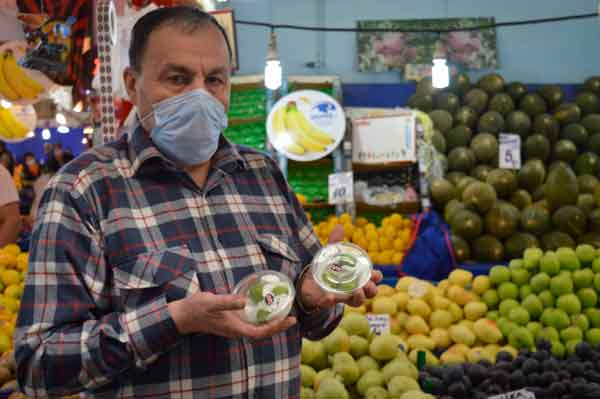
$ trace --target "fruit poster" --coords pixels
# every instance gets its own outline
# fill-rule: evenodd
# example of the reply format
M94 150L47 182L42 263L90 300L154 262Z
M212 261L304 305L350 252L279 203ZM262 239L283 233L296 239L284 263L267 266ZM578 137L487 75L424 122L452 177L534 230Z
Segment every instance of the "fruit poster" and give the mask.
M441 45L446 52L449 63L467 69L493 69L498 67L498 60L496 42L496 32L495 28L478 30L435 33L366 32L357 34L358 63L359 71L366 72L404 71L405 67L419 65L431 65L436 47ZM358 21L358 29L432 30L441 30L491 25L495 23L495 18L454 18L452 19L395 20L372 20Z

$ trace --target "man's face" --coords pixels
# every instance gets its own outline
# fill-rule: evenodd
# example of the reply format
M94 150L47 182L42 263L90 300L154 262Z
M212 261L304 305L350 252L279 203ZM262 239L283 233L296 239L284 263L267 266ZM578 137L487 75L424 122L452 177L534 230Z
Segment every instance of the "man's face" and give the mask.
M159 28L151 33L141 62L140 71L134 71L128 67L124 74L125 82L129 97L136 106L141 117L148 115L152 110L152 105L168 98L196 89L203 89L211 94L227 108L229 104L230 84L230 62L226 42L221 32L212 23L206 26L191 32L182 31L178 26L168 25ZM155 124L152 117L148 122L143 125L149 131Z

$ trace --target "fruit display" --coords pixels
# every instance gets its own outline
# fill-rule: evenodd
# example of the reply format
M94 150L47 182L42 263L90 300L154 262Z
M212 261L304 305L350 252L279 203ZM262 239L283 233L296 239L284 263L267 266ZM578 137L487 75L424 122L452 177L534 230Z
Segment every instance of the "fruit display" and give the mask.
M17 61L12 51L8 50L0 54L0 96L6 100L11 101L32 101L37 99L45 90L44 86L31 77L27 73L22 67L18 65Z
M523 249L532 245L554 250L558 246L574 246L579 243L600 244L593 224L587 222L591 215L595 221L597 203L592 199L600 170L600 104L598 86L599 77L592 77L585 82L574 102L566 102L561 87L553 85L545 86L536 91L528 91L527 87L518 82L507 84L499 74L491 74L483 77L473 86L466 75L458 75L452 87L444 91L435 91L428 80L421 81L416 93L409 101L411 105L429 113L435 128L431 143L447 158L447 175L430 181L430 190L433 201L451 227L454 234L453 242L458 261L473 260L493 263L521 256ZM498 168L498 135L501 131L521 135L522 167L517 171ZM572 227L565 221L574 219L577 223Z
M234 83L232 87L228 112L229 124L223 135L234 143L250 147L261 151L265 151L266 135L265 121L266 117L266 94L264 88L245 87Z
M231 123L224 132L224 136L236 144L247 146L261 151L265 151L265 140L266 134L264 125L264 121L259 121L257 122L252 122L240 124L235 124Z
M399 214L394 213L382 219L381 223L378 227L363 217L358 217L354 223L350 215L344 213L339 217L331 216L315 226L315 231L322 244L326 244L329 236L337 224L341 224L344 229L344 241L351 242L367 252L373 264L380 265L400 265L406 252L410 247L413 236L414 224L412 220Z

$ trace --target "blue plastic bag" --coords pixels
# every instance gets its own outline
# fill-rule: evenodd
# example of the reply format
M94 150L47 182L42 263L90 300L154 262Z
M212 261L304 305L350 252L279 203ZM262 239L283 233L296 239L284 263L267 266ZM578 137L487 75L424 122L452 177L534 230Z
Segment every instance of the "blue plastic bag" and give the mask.
M408 275L422 279L432 281L440 281L446 278L451 271L456 267L456 263L453 253L448 226L443 220L439 214L432 210L416 215L416 235L411 248L405 256L401 268L402 274Z

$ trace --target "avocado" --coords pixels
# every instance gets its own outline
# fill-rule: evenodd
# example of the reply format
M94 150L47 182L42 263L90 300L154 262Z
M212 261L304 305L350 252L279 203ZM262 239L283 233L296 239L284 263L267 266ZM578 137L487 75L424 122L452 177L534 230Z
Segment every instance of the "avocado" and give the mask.
M483 228L483 223L480 216L476 213L467 209L463 209L461 210L457 210L450 222L452 233L460 236L468 240L472 240L481 235Z
M498 197L503 198L509 198L516 191L518 187L518 183L516 175L513 171L506 169L502 169L498 168L491 171L488 175L487 179L487 183L491 185L497 193Z
M555 145L554 150L554 159L565 162L570 164L576 160L577 156L577 147L572 141L563 139L558 141Z
M505 93L496 93L491 99L489 103L489 110L498 112L504 116L508 115L511 112L515 109L515 104L511 96Z
M555 251L560 248L575 248L576 243L574 239L567 234L563 232L558 231L554 231L544 235L542 238L542 246L545 251Z
M471 175L474 178L482 182L486 182L490 171L494 169L490 166L485 164L481 164L479 165L478 165L472 170Z
M580 174L577 178L579 193L582 194L588 193L589 194L593 194L595 189L599 182L595 176L588 174Z
M540 95L536 93L528 93L521 99L520 104L520 109L526 113L532 118L537 115L546 113L547 109L546 103Z
M586 116L582 119L581 123L586 129L589 135L597 134L600 134L600 113L595 113L597 114L590 114Z
M558 165L548 173L548 177L544 186L544 191L545 197L548 202L550 209L555 210L567 205L575 205L579 193L577 179L571 168Z
M504 247L500 241L497 238L490 235L484 235L477 238L473 243L473 257L476 261L483 262L495 263L500 262L504 259Z
M487 108L489 97L488 93L483 90L479 88L473 88L467 92L464 97L463 102L464 105L469 107L479 114L483 112Z
M599 96L600 96L600 76L593 76L585 80L584 85L585 89L590 91L594 93Z
M503 116L499 112L493 111L488 111L481 116L479 120L478 129L479 132L486 132L491 133L496 135L500 133L504 129L505 123Z
M477 181L475 181L468 185L462 194L462 200L466 206L483 214L490 210L497 200L497 194L493 187L489 184Z
M502 76L496 73L488 74L481 77L477 83L478 87L486 92L490 96L503 91L505 82Z
M576 146L580 150L585 148L587 144L588 140L588 133L584 126L578 123L572 123L563 127L561 134L561 139L571 140Z
M546 176L546 169L543 162L540 160L528 160L518 172L518 181L521 188L526 190L532 193L539 187L543 184Z
M465 173L468 173L474 168L476 161L475 155L471 149L464 147L458 147L451 150L448 156L448 167L450 171L457 171Z
M551 151L551 145L549 140L544 136L540 134L535 134L530 136L526 140L525 147L525 151L527 159L537 159L545 161L549 158Z
M543 97L546 102L551 109L555 108L563 102L565 97L563 92L560 86L556 85L545 85L539 90L539 94Z
M548 114L540 114L535 117L533 125L533 132L537 134L541 134L548 138L551 143L555 143L559 139L560 129L560 125L552 115Z
M531 129L532 122L530 117L524 111L516 110L511 112L507 115L505 123L507 132L517 134L521 136L522 138L526 138L529 133Z
M551 221L550 216L544 209L540 207L535 205L530 206L525 208L521 213L521 226L523 231L539 236L544 234L550 231L551 227Z
M593 175L597 175L600 171L600 157L594 153L590 152L585 152L578 157L575 163L574 170L577 176L586 174Z
M567 234L572 237L578 237L585 233L587 223L587 219L583 211L579 207L572 205L566 205L555 211L552 217L552 222L555 228Z
M511 83L507 85L506 89L507 95L508 93L515 102L519 102L528 92L527 88L523 83L519 82L511 82Z
M434 127L444 134L445 134L452 128L453 124L453 118L451 114L447 111L443 110L434 110L428 114L432 121L434 125Z
M499 239L503 239L513 235L519 225L519 211L512 208L515 208L506 203L498 201L487 213L485 217L485 228L487 233Z
M460 106L460 100L456 94L449 92L443 92L436 95L435 100L435 105L436 109L441 109L447 111L451 114L453 114L457 111Z
M456 125L464 125L474 129L478 121L478 113L472 108L468 106L463 106L458 109L454 117Z
M454 256L457 262L461 263L465 262L471 258L470 248L467 241L461 237L454 234L450 235L450 240L453 248Z
M579 93L576 97L575 102L579 107L583 115L593 114L600 112L600 98L594 93L590 91L586 91Z
M421 94L414 94L408 99L407 103L408 107L419 110L423 112L428 113L433 110L433 97L428 94L419 95Z
M571 123L576 123L580 121L581 117L581 111L578 105L573 103L564 103L559 106L555 110L554 115L555 119L563 126Z
M517 232L506 240L505 245L505 254L507 259L517 259L522 258L524 253L525 249L530 248L535 248L540 246L538 239L533 235L529 233Z
M475 155L478 161L483 163L487 163L498 157L498 142L497 138L493 135L489 133L480 133L475 136L471 142L470 147Z
M438 207L443 208L451 200L457 197L456 189L452 183L447 180L443 178L436 178L431 182L430 186L430 190L431 196L434 202Z
M510 199L511 203L520 210L522 210L527 207L531 205L533 201L531 195L528 191L522 189L518 189L518 190L514 192Z
M448 151L458 147L468 147L472 137L472 132L470 128L464 125L458 125L451 129L446 133L446 140Z

